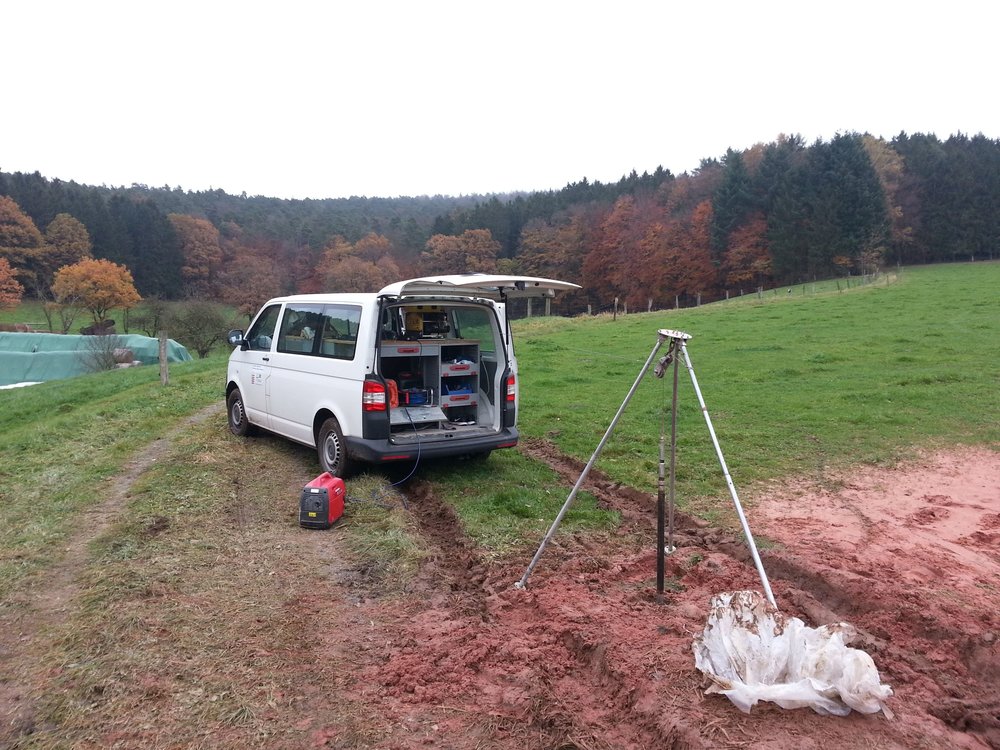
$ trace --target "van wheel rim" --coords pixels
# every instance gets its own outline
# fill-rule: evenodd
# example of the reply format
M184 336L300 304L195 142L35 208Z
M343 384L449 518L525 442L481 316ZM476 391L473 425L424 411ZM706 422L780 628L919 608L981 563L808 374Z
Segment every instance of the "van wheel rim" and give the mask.
M332 469L338 465L341 452L341 446L336 434L332 433L326 437L324 448L324 453L326 458L327 466Z
M241 426L243 419L243 413L242 404L238 401L233 403L230 414L231 420L234 426Z

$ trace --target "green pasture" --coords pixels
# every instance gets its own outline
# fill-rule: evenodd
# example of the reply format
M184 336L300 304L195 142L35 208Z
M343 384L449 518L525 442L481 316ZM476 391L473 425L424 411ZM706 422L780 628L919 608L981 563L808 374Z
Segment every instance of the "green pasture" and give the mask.
M686 347L727 463L738 485L790 474L822 473L853 463L891 463L921 448L954 443L1000 444L1000 285L1000 262L912 268L872 284L838 292L833 282L738 298L699 308L623 316L576 319L569 324L551 318L524 322L518 333L521 392L520 428L527 434L548 437L565 452L585 460L591 455L656 343L658 328L681 330L694 336ZM669 410L673 379L647 374L597 465L609 475L643 490L655 490L659 436ZM679 379L678 438L678 498L726 495L725 483L686 368L682 364Z
M1000 446L1000 262L911 268L886 281L839 292L833 283L739 298L699 308L618 316L533 319L516 322L521 394L520 428L524 435L545 438L583 462L589 458L653 348L660 328L682 329L693 336L687 348L734 481L742 489L785 475L812 475L821 480L854 463L891 463L918 450L961 443ZM171 385L162 387L154 366L109 372L0 392L0 596L6 596L19 579L49 564L85 509L97 503L131 457L189 415L212 403L221 403L226 350L209 358L171 367ZM566 497L569 488L549 468L510 450L497 452L487 461L440 461L420 466L419 475L456 508L468 532L491 555L536 543ZM670 377L658 380L650 372L643 381L596 466L616 480L655 493L659 435L670 399ZM680 369L677 496L681 504L706 515L729 505L725 484L686 369ZM204 513L204 498L228 498L233 481L247 468L223 462L211 472L185 461L172 463L169 487L195 487L173 510L181 515L189 505ZM418 559L420 551L408 549L406 525L385 523L394 510L374 503L348 529L361 552ZM309 477L316 463L311 450L265 438L245 442L244 461L295 462L295 476ZM583 492L566 525L569 530L598 533L618 521ZM396 467L393 472L375 472L348 482L351 494L376 497L378 488L399 480L411 467ZM220 411L214 433L221 454L233 448ZM138 495L128 510L134 518L154 513ZM272 503L295 504L295 497L275 496Z

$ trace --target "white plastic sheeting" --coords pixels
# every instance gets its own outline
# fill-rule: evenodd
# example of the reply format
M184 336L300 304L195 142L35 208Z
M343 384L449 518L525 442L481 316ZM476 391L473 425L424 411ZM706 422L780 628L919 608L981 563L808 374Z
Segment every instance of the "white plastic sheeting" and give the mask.
M720 593L711 599L711 609L703 634L694 639L693 647L696 667L713 681L706 692L724 694L741 710L748 713L758 701L771 701L784 708L810 707L818 713L845 716L853 710L868 714L881 711L890 719L893 715L884 702L892 693L890 686L881 684L877 668L868 653L847 646L856 635L855 628L844 622L812 629L797 618L784 616L767 602L760 593L752 591Z

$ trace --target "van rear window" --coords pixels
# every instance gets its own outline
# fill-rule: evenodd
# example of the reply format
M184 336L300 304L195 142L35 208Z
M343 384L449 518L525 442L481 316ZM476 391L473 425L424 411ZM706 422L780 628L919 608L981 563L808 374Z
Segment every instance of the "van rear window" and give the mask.
M280 329L277 350L280 352L348 360L353 360L356 354L358 329L361 318L361 307L349 305L324 305L291 303L286 306Z

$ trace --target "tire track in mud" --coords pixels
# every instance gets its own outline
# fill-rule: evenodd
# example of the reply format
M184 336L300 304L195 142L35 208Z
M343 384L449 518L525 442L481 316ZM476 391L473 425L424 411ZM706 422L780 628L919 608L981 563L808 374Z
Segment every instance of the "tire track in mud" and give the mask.
M516 720L536 733L536 742L545 737L545 745L564 749L579 748L645 747L698 749L704 747L695 729L676 719L633 709L637 698L631 676L616 668L609 655L612 645L607 632L592 632L565 618L563 611L544 597L512 589L521 567L516 563L488 564L465 533L454 509L435 494L429 482L417 481L406 487L408 506L423 537L433 548L421 571L422 586L432 591L424 612L439 609L433 621L458 621L448 644L430 643L413 630L406 640L409 649L424 647L425 664L451 659L459 671L491 674L503 684L506 666L498 666L497 643L513 639L519 641L529 673L530 705ZM648 516L649 497L592 472L589 488L608 507L629 510L639 523ZM383 674L391 691L406 696L435 694L434 682L450 678L440 674L426 685L412 679L412 664ZM565 554L554 565L556 570L577 565L572 550L591 551L586 539L562 540ZM580 719L580 713L591 716L630 716L630 720L599 731ZM572 484L580 473L571 459L564 458L557 472ZM697 534L690 535L691 544L703 541ZM696 525L685 517L678 525ZM558 587L558 576L546 585ZM543 651L552 662L537 657ZM456 673L450 679L464 679Z
M420 534L430 543L432 550L421 566L422 586L439 595L443 593L456 599L457 608L467 613L476 613L485 618L488 569L479 552L466 534L454 509L437 496L429 482L417 479L405 487L409 509L417 522Z

